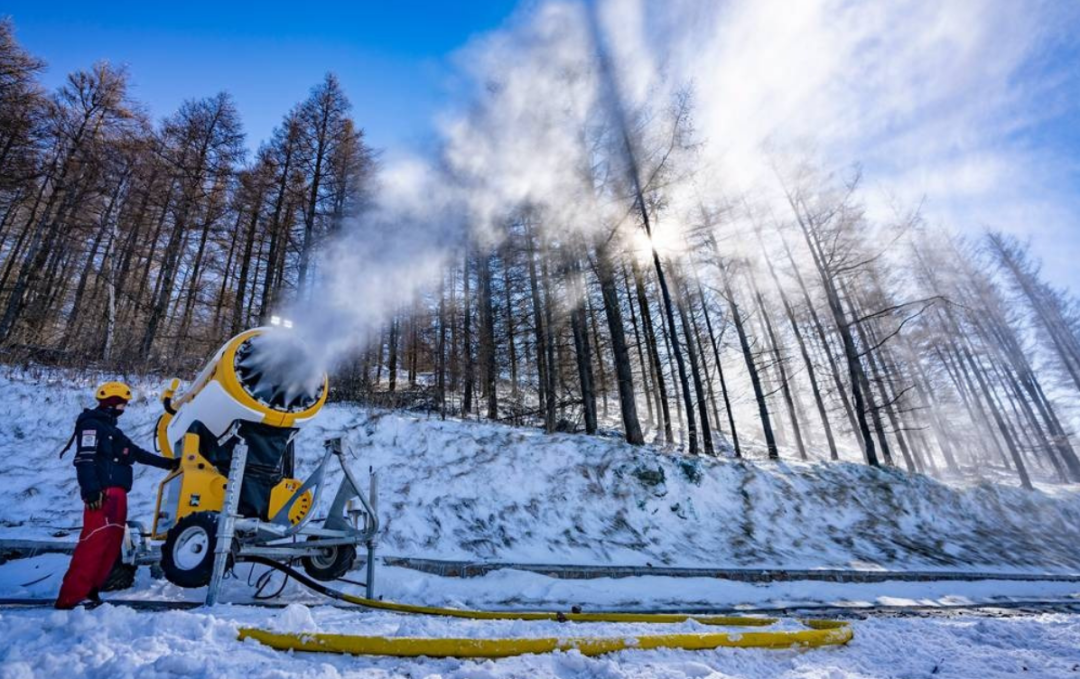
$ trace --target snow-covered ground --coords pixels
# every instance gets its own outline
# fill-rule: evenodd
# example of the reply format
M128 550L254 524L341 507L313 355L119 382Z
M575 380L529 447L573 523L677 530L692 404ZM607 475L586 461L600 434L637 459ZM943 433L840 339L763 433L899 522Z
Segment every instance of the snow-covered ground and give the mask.
M423 557L549 563L704 566L1074 572L1080 570L1080 490L1046 486L1032 493L1005 486L938 481L863 466L690 459L611 440L569 435L547 437L533 431L331 405L300 437L299 456L309 469L327 436L346 436L356 471L378 470L383 523L381 553ZM491 661L398 660L281 653L235 638L238 626L259 625L290 631L448 637L575 636L712 631L694 622L659 626L451 620L335 608L291 583L282 594L291 607L274 611L241 605L251 597L246 564L226 584L224 605L210 610L153 612L106 606L90 611L0 609L0 679L31 677L355 677L815 677L1079 677L1080 615L1050 614L995 618L968 614L933 618L875 618L855 623L856 638L847 647L806 651L626 651L591 660L574 652ZM378 593L389 600L475 608L617 609L760 608L820 604L951 605L988 601L1080 598L1079 584L1026 581L837 583L814 582L738 583L706 578L645 577L564 581L508 569L471 579L444 578L385 566L378 571ZM34 374L0 373L0 452L5 460L4 491L11 501L0 503L0 537L73 539L81 508L69 459L56 459L79 409L87 404L93 379L52 372ZM0 565L0 597L52 598L68 557L45 555ZM156 383L145 382L123 425L135 439L149 445L157 414ZM137 599L200 600L202 594L154 580L144 567L133 590L112 596ZM150 517L160 471L140 469L131 499L132 518Z
M613 636L717 630L694 622L666 625L563 624L546 622L452 620L332 607L291 583L281 599L295 602L282 611L226 603L212 610L152 612L107 606L90 611L0 610L0 679L59 676L116 678L135 677L424 677L501 679L523 677L716 677L798 677L838 679L873 677L954 677L961 679L1025 676L1074 678L1079 671L1080 615L1051 614L997 618L970 615L942 618L874 618L855 622L855 639L846 647L799 651L724 649L713 651L626 651L590 660L574 652L486 661L422 659L403 660L280 653L251 642L236 642L238 626L259 626L288 632L323 632L402 637L464 637ZM952 605L1008 598L1080 599L1080 587L1072 583L996 582L881 583L873 584L784 582L761 585L714 580L649 577L567 581L519 571L499 571L477 579L448 579L391 567L379 571L380 593L388 599L451 606L567 609L580 604L587 610L741 605L761 607L815 603L917 605ZM0 597L53 597L68 558L54 554L0 564ZM142 568L135 589L106 597L199 601L202 590L181 590L152 578ZM236 578L225 582L224 599L233 602L249 601L248 566L239 567ZM797 625L787 618L774 627L791 630Z
M535 563L818 568L1080 571L1080 488L1047 486L1033 492L996 484L944 483L894 470L872 469L865 465L696 459L628 446L618 440L577 435L546 436L538 431L396 413L376 413L341 404L329 406L298 438L301 470L318 460L324 438L344 435L352 448L352 467L362 476L369 467L378 471L383 527L381 553L434 558L496 560ZM80 409L90 403L92 379L51 372L31 375L0 373L0 450L5 461L4 492L12 501L0 503L0 534L5 537L71 537L81 511L70 454L63 460L56 458ZM134 439L150 447L154 423L160 413L156 383L144 382L122 425ZM131 518L149 522L161 471L139 467L130 503Z
M546 622L452 620L332 607L290 583L282 599L297 602L280 611L226 603L212 610L153 612L107 606L90 611L0 610L0 679L32 677L247 677L450 677L494 679L525 677L716 677L798 677L838 679L873 677L955 677L959 679L1006 677L1076 677L1080 660L1080 615L1048 614L1018 617L873 618L855 622L855 639L846 647L799 651L724 649L713 651L627 651L591 659L574 652L486 661L424 659L404 660L281 653L250 642L236 642L237 627L258 626L288 632L323 632L401 637L461 637L616 636L717 630L694 622L664 625L563 624ZM706 579L636 578L564 581L530 573L503 571L468 580L442 578L387 567L380 572L380 592L389 599L457 606L567 609L577 603L587 610L739 604L762 606L812 603L923 605L956 604L1008 596L1022 598L1080 598L1077 585L1068 583L983 582L847 584L791 582L756 585ZM42 598L54 595L67 558L60 555L47 555L0 565L0 595ZM182 590L152 579L144 568L133 591L108 595L132 599L198 600L203 592ZM225 587L225 600L247 601L252 590L246 585L247 565ZM783 630L797 627L790 619L774 626Z
M493 637L622 635L653 631L625 625L562 625L558 623L468 622L295 606L269 614L259 609L223 606L211 612L149 612L106 606L90 611L0 611L0 679L28 679L32 677L99 677L109 679L172 677L266 677L276 679L291 677L428 677L480 679L596 677L606 679L633 677L674 679L683 677L857 679L870 677L984 679L1022 677L1074 679L1080 671L1080 616L1054 614L1001 618L967 617L926 619L878 618L856 623L854 640L844 647L809 650L625 651L591 659L572 652L488 661L425 659L408 660L276 652L251 641L236 642L238 626L263 625L286 631L310 631L407 636ZM661 626L664 632L698 632L715 630L693 623Z

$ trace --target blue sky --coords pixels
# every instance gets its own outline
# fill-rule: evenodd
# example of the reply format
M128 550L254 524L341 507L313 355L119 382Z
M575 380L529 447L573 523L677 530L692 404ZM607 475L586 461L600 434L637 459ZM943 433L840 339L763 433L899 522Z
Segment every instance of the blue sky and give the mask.
M330 70L339 75L353 104L356 118L376 147L418 146L431 134L431 121L445 95L451 72L451 54L473 35L496 27L513 12L518 0L378 2L204 2L53 2L8 0L0 10L14 19L18 39L28 50L49 62L44 81L49 87L61 83L67 73L102 59L129 66L135 98L144 103L155 120L169 114L185 99L210 95L225 89L234 96L241 111L250 149L266 138L285 112Z

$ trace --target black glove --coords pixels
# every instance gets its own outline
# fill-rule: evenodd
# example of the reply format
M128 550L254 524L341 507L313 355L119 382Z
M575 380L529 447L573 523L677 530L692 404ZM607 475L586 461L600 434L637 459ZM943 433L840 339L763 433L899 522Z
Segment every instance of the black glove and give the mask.
M105 495L99 491L86 497L84 501L89 509L95 511L101 509Z
M169 460L171 464L170 469L173 471L178 470L181 466L182 460L179 456L174 458L170 458Z

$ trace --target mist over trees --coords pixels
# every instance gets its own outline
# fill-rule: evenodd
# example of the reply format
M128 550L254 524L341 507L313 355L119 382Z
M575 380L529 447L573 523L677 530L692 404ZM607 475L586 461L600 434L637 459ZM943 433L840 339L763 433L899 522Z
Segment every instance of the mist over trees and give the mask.
M421 293L402 303L334 365L334 397L433 413L652 442L693 454L857 461L935 475L1008 476L1027 488L1034 482L1080 482L1072 413L1080 398L1080 307L1070 292L1049 284L1025 243L1000 232L966 240L929 225L916 208L886 221L869 217L858 170L829 172L805 160L775 165L772 194L721 191L702 154L693 86L635 97L586 21L568 43L558 16L538 19L536 54L495 62L467 113L451 128L439 162L471 227ZM57 92L45 92L36 79L45 64L19 48L10 22L0 23L0 344L4 361L190 374L225 338L285 310L317 306L322 276L340 275L320 255L328 248L349 248L349 231L380 192L375 157L338 81L330 74L290 111L252 158L245 151L242 122L228 93L188 101L156 125L129 96L127 73L103 62L71 75Z

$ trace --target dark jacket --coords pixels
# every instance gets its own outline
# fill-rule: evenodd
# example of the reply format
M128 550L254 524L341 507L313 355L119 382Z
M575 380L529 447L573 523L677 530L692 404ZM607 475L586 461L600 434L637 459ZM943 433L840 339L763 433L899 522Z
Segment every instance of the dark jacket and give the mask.
M133 477L132 466L134 461L164 469L173 469L174 461L155 455L137 446L118 428L116 416L103 408L85 409L77 419L75 430L76 453L74 458L81 494L84 500L95 497L102 490L115 486L130 492Z

